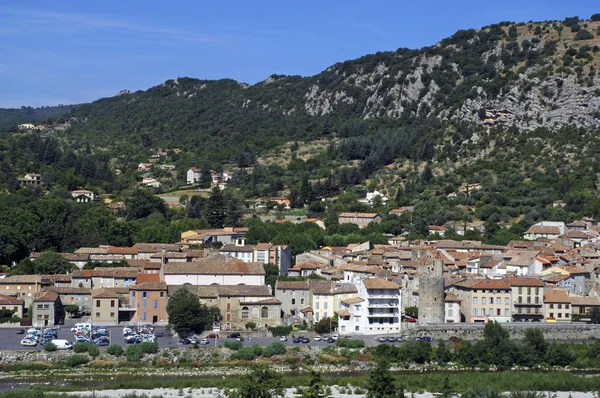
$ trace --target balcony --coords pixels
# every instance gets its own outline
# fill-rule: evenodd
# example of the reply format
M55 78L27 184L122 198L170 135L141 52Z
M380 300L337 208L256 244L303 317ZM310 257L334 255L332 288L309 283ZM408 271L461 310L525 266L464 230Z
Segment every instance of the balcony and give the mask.
M379 303L369 303L368 306L370 308L397 308L399 305L398 301L393 301L395 302Z
M514 301L513 304L516 306L538 306L540 307L544 304L540 302L536 303L530 303Z
M393 312L395 313L377 313L369 314L368 317L376 317L381 318L379 317L392 318L399 317L401 313L397 312Z
M401 296L398 294L391 293L389 294L368 294L368 298L370 299L375 298L398 298Z

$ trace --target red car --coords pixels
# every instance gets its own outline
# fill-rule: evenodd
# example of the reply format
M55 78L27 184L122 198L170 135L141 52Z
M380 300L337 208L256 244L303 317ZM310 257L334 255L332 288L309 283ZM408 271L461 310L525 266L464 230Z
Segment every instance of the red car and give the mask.
M219 335L215 333L212 333L208 335L207 338L219 338Z

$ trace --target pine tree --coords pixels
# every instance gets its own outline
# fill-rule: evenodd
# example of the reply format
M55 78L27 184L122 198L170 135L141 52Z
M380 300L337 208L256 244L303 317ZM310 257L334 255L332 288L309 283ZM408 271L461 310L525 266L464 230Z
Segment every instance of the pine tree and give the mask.
M225 219L225 205L223 196L220 188L218 187L214 187L204 209L206 218L212 228L223 228Z
M368 391L365 398L398 398L398 392L395 385L395 380L389 369L389 363L385 360L380 360L374 368L370 371L368 382Z

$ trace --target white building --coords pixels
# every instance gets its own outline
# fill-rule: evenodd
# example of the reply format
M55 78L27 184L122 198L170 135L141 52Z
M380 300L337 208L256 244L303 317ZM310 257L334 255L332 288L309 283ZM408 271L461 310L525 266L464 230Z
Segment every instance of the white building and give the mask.
M202 169L193 167L194 168L190 168L187 172L187 183L189 184L193 184L197 183L201 180L202 174L201 170Z
M246 263L232 257L220 256L207 257L196 262L170 262L164 265L161 269L161 279L165 281L168 285L183 285L187 284L195 286L216 284L221 285L265 285L265 273L263 264L259 263Z
M371 335L378 334L401 333L401 288L398 284L379 278L369 278L361 280L357 285L358 293L358 298L354 298L341 301L342 308L336 311L339 317L339 332L342 334L366 334Z

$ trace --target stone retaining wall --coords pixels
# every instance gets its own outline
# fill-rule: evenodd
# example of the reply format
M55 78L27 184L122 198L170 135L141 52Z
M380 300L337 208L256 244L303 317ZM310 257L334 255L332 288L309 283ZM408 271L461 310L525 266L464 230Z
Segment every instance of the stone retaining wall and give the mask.
M592 324L560 324L538 323L501 323L502 327L509 330L511 338L517 339L521 338L524 330L530 328L537 328L541 330L547 340L588 340L594 338L600 338L600 325ZM469 340L483 339L483 330L485 325L481 324L439 324L437 325L418 325L410 329L409 335L417 337L424 336L431 336L434 340L447 339L453 336Z

